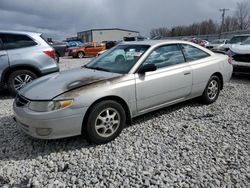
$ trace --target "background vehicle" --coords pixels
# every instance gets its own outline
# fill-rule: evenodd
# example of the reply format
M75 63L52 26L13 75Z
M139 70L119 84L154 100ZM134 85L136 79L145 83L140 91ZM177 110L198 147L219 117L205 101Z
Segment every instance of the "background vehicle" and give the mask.
M54 43L50 45L54 48L56 55L56 59L59 64L59 61L60 57L66 56L65 55L68 50L67 46L63 43Z
M232 72L232 66L228 56L214 53L206 49L192 43L172 40L174 41L154 41L132 42L120 44L95 59L81 68L68 71L61 72L56 75L56 79L51 79L54 75L44 77L30 84L21 90L14 103L13 107L16 119L23 131L31 136L43 139L52 139L85 134L89 141L100 144L108 142L114 139L119 135L126 123L131 122L131 118L177 103L196 97L200 97L201 101L206 104L210 104L216 101L225 82L230 80ZM123 61L110 61L108 57L117 57L122 54L125 57ZM49 89L45 92L42 88Z
M102 51L106 49L105 44L99 43L86 43L88 44L83 45L85 46L79 47L72 49L69 50L69 54L67 55L72 56L75 58L83 58L87 56L89 57L93 57L97 55L98 53L98 52Z
M41 33L26 32L10 31L0 31L0 82L3 87L7 86L13 95L19 90L26 84L32 81L38 77L51 73L59 71L58 63L57 65L56 60L56 55L54 49L42 38Z
M79 47L83 45L83 43L79 41L70 41L68 42L64 42L64 44L68 47Z
M228 51L233 44L240 44L244 41L249 39L250 38L250 34L243 34L241 35L236 35L231 38L228 42L228 43L223 46L223 49L224 51Z
M224 45L228 43L229 40L227 39L217 39L215 40L214 40L207 45L206 48L210 49L211 50L219 50L219 51L224 49Z
M250 74L250 36L249 38L240 44L236 44L232 45L227 53L231 58L232 56L232 62L234 69L233 71L236 73Z

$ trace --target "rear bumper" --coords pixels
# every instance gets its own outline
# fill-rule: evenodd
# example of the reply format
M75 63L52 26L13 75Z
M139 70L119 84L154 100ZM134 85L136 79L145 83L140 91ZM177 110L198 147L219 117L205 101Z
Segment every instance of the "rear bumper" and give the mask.
M42 76L53 73L61 71L60 70L59 65L56 63L55 65L48 67L42 70L41 71L40 76Z

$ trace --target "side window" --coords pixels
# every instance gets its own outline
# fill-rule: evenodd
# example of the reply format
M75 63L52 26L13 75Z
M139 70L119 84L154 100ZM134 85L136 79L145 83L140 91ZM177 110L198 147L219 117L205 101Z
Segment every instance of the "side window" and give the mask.
M210 55L202 50L199 49L190 45L186 44L182 44L182 48L184 55L186 59L186 61L190 62L191 61L198 60L204 58L211 56Z
M93 48L94 46L94 44L92 43L87 43L87 45L86 43L84 47L87 48Z
M96 43L96 47L101 48L99 47L104 47L104 44L100 43Z
M181 51L178 45L174 44L175 45L170 45L162 46L154 50L148 57L144 63L145 64L155 64L157 68L159 68L168 67L168 66L180 64L185 62L185 60Z
M2 35L2 39L4 46L4 47L6 50L11 49L15 49L20 48L34 46L38 44L32 40L32 39L25 35L13 34L4 34Z

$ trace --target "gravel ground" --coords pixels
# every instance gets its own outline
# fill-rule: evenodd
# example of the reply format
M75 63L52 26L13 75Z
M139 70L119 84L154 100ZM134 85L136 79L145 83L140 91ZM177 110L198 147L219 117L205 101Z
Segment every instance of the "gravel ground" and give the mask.
M238 77L233 79L225 87L216 103L208 106L201 105L195 100L190 101L169 107L134 119L132 125L127 127L117 139L105 145L98 146L89 144L81 136L71 138L48 141L33 139L18 131L17 125L13 120L11 105L13 101L6 92L1 91L0 99L0 186L33 187L250 187L250 79L246 77ZM62 70L80 66L89 59L80 60L63 59L61 64Z

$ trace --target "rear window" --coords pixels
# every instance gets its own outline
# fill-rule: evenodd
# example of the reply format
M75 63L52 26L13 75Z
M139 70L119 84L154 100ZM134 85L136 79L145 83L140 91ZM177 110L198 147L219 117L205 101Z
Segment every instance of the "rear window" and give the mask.
M184 55L186 59L186 61L193 61L208 57L210 56L210 55L202 50L199 49L190 45L184 44L180 45L182 46L182 48Z
M26 35L18 34L1 34L0 36L4 45L4 47L6 50L13 49L28 47L34 46L38 44L32 39Z

